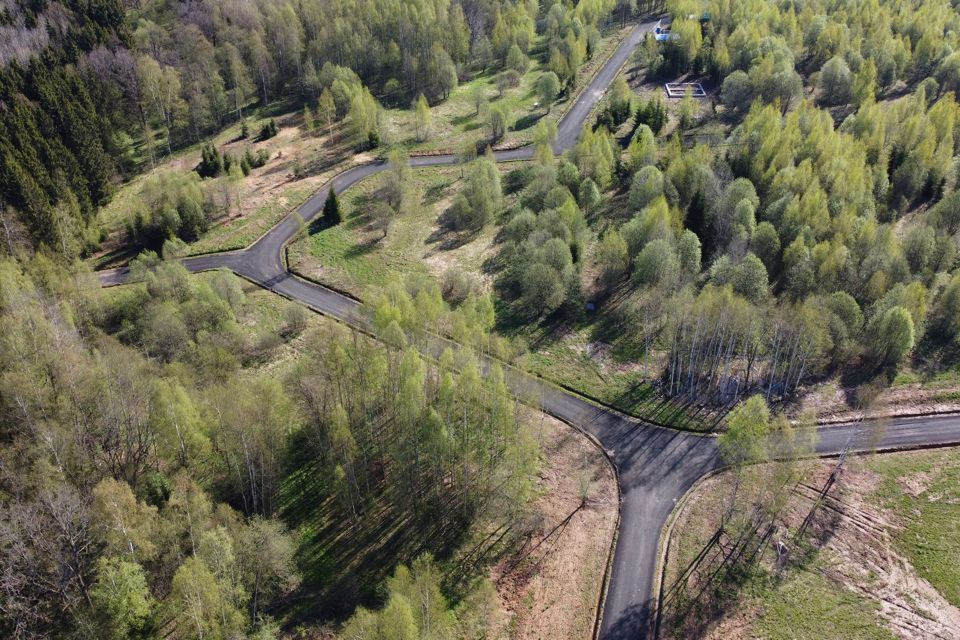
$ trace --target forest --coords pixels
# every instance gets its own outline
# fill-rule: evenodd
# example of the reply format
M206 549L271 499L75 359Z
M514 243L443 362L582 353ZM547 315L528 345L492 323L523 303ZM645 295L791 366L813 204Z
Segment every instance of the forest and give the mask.
M684 50L672 43L646 59L655 73L668 68L708 75L720 84L724 114L736 124L719 151L704 144L682 145L675 139L663 147L654 164L645 161L642 124L635 135L635 164L648 164L630 177L630 198L640 211L619 229L635 267L631 276L640 288L671 290L684 281L685 227L697 235L706 270L696 287L673 294L660 315L645 308L638 319L639 333L657 332L669 354L663 380L669 392L730 400L755 387L769 399L792 395L800 385L831 371L871 371L897 365L913 353L937 366L941 347L948 351L956 333L950 326L957 314L951 282L957 249L950 222L955 203L958 108L952 53L958 15L948 3L844 3L840 6L807 4L779 12L769 3L755 2L728 7L706 3L710 19L699 38L684 39ZM678 3L675 15L692 15ZM673 29L690 29L679 19Z
M477 561L453 580L438 560L487 525L509 546L530 523L528 507L542 454L498 366L481 366L475 352L502 352L491 296L472 292L451 309L433 281L397 281L366 305L372 337L320 322L293 302L268 311L230 274L194 277L175 262L147 251L131 263L133 285L102 292L83 258L106 237L96 214L121 184L234 122L251 142L278 135L274 119L251 132L245 119L252 109L301 110L320 127L343 126L357 149L380 145L381 105L442 102L461 77L492 72L514 84L533 56L545 56L552 72L538 92L551 98L570 88L577 71L597 41L599 20L613 20L611 3L462 2L332 3L8 3L0 13L0 114L0 212L4 233L0 279L0 411L0 497L0 633L15 638L278 638L297 619L375 638L384 628L432 629L432 637L485 637L497 597ZM195 172L152 172L145 177L126 225L132 242L173 259L207 230L214 211L237 206L237 183L269 160L262 149L233 156L205 143ZM304 518L319 505L324 518L363 530L405 522L410 550L343 581L320 561ZM453 334L460 344L430 359L421 354L424 331ZM486 224L499 202L464 208L464 225ZM474 172L478 196L492 169L481 157ZM399 174L395 208L410 201Z
M537 445L519 425L520 415L498 368L482 376L470 349L445 350L436 361L426 360L414 347L427 328L454 323L482 345L493 313L487 298L471 299L456 313L445 307L435 286L398 284L369 308L380 342L335 326L311 327L305 309L292 303L252 335L247 327L257 316L235 276L224 273L197 280L177 264L145 256L134 266L141 284L105 294L90 285L90 272L68 270L40 257L23 266L6 259L0 269L3 391L2 518L0 522L0 625L9 637L278 637L276 616L319 587L308 580L311 567L300 560L302 545L283 520L298 465L308 458L310 488L303 499L326 502L336 517L361 527L384 516L421 523L416 545L429 552L455 543L470 524L482 519L510 522L524 513L539 455ZM267 367L295 339L303 355L289 362L280 378ZM413 565L414 579L429 570L432 589L439 589L439 575L426 555ZM489 586L469 580L453 595L489 594ZM482 624L468 608L459 615L463 625ZM349 596L375 602L376 591ZM458 618L444 605L451 631Z
M651 35L637 48L629 69L615 80L574 146L557 158L549 148L557 133L545 120L533 127L534 161L493 171L488 158L461 153L463 183L435 223L462 243L480 242L494 226L496 253L475 273L434 273L454 304L471 278L493 289L498 331L537 351L537 344L559 345L554 353L607 343L614 354L610 369L629 367L643 371L622 383L579 386L578 373L547 365L538 372L614 404L640 386L680 403L723 409L756 392L770 402L791 401L821 381L839 378L841 386L888 385L904 368L928 377L949 370L956 358L956 188L957 182L956 13L949 3L687 3L668 3L674 38L660 43ZM375 209L376 224L386 239L391 219L415 216L424 194L406 194L403 206L387 185L382 192L392 207ZM701 81L714 98L665 100L656 84L682 77ZM391 175L409 175L403 156L391 156ZM533 353L534 361L551 362L549 354ZM571 353L566 361L589 370Z
M576 89L577 73L598 46L601 28L662 7L628 0L406 0L134 2L2 2L0 9L0 377L0 633L15 638L278 638L297 623L329 622L345 638L486 638L495 588L479 569L451 581L443 559L483 524L511 530L528 515L544 453L524 425L522 402L508 393L503 368L480 353L515 362L530 328L557 335L587 325L662 397L699 405L734 409L733 442L750 409L771 429L768 409L835 375L848 387L891 380L905 367L934 372L955 366L960 326L958 151L960 147L960 16L948 0L670 1L672 39L646 38L571 148L555 158L556 126L545 118L532 127L534 158L502 170L475 140L461 151L457 191L434 222L465 244L492 227L493 256L478 273L388 279L363 304L370 335L321 321L302 307L275 299L267 312L230 273L191 275L174 259L207 231L217 212L241 208L236 185L269 161L262 150L226 155L209 139L232 125L251 143L279 135L273 115L303 113L303 130L346 130L350 148L388 160L382 201L368 213L379 236L423 205L406 153L385 133L385 108L412 108L417 139L428 137L432 111L472 76L491 73L500 89L514 85L534 66L543 72L533 89L543 114ZM418 537L358 585L335 582L300 518L307 504L321 504L329 520L359 528L404 522ZM148 249L131 263L133 285L102 291L84 259L106 239L97 214L125 181L143 177L125 223L131 244ZM682 78L700 80L713 101L671 100L637 87ZM487 104L484 135L491 144L508 128L502 106ZM187 147L201 153L194 171L152 170ZM348 225L333 197L321 225L303 230L304 238ZM450 349L427 355L425 335L451 337ZM252 131L246 119L256 110L265 124Z
M894 373L905 364L936 371L954 361L956 330L956 230L958 125L955 9L947 2L744 3L669 3L676 38L659 44L650 35L634 57L649 79L672 79L685 74L717 88L719 100L708 113L689 95L668 105L655 92L646 101L613 84L594 123L562 159L540 153L534 167L520 171L525 184L520 204L505 213L497 289L510 306L501 319L507 329L538 319L547 328L588 322L630 360L653 363L654 381L662 394L698 404L729 405L753 392L771 401L790 399L803 387L840 371L852 386ZM545 304L526 305L525 285L544 294ZM584 320L584 299L603 303L598 316Z
M567 87L599 38L598 23L615 9L614 0L585 0L575 5L516 0L418 0L291 3L283 1L199 2L180 4L161 2L32 3L8 0L0 14L0 105L3 127L0 145L0 204L8 247L43 244L69 256L86 255L104 239L96 217L97 208L108 202L118 182L152 166L175 149L191 145L260 108L307 109L325 126L345 119L358 148L381 144L382 105L407 106L421 97L429 105L445 99L461 79L488 71L500 72L504 86L517 84L532 55L546 56L551 70ZM637 10L636 2L626 2L620 15Z

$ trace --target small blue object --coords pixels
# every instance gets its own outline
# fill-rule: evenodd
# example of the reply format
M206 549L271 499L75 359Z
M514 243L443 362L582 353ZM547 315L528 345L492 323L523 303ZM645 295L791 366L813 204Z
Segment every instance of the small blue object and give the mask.
M591 312L595 311L596 307L594 303L595 302L589 302L589 300L586 304L586 311Z

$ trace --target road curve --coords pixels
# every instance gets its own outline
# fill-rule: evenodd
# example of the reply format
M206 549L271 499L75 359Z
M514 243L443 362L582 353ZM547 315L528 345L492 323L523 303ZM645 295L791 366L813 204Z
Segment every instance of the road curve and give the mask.
M599 628L601 640L634 640L651 637L655 603L653 589L658 562L658 544L661 531L676 503L700 477L722 466L715 438L658 427L597 406L547 382L510 369L506 378L512 390L523 398L537 397L543 410L594 437L610 456L617 468L621 494L621 522ZM283 248L298 230L298 222L291 214L245 250L185 258L182 262L192 272L223 268L230 270L274 292L300 302L314 310L362 328L366 321L359 311L359 301L290 274L283 261ZM843 424L819 429L818 455L836 455L847 447L857 451L904 449L960 443L960 416L892 420L877 428ZM636 25L559 122L555 151L559 153L572 146L590 114L631 53L656 22L650 21ZM308 223L320 213L331 187L338 193L385 168L381 161L350 168L320 189L297 210ZM453 154L411 157L411 166L449 165L458 161ZM127 282L130 273L122 269L102 272L98 276L103 287ZM531 147L494 152L498 162L525 159L532 157Z

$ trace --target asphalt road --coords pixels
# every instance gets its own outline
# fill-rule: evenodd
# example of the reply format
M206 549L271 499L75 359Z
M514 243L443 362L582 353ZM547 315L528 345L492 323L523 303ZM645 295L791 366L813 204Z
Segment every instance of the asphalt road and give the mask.
M598 407L551 384L517 371L508 370L507 383L519 397L539 403L543 410L595 438L606 451L617 468L622 499L620 527L600 627L601 640L636 640L651 636L654 606L653 580L658 567L658 545L661 531L676 503L698 479L722 466L715 438L662 428ZM291 214L245 250L187 258L182 262L191 272L226 268L279 294L302 303L317 311L363 328L366 321L358 312L359 302L337 292L289 274L283 262L283 247L297 231L297 223ZM907 449L960 443L960 415L900 420L877 424L830 426L818 430L817 454L825 456L836 455L848 447L855 451ZM637 25L580 95L559 123L555 151L562 152L573 144L590 113L643 36L656 21ZM386 168L382 161L355 167L335 177L299 208L299 213L307 223L321 211L331 187L339 193L353 184ZM449 155L411 157L413 166L454 165L457 157ZM108 286L127 282L128 274L124 269L100 272L101 285ZM531 158L532 148L495 152L498 162ZM448 344L443 338L432 337L425 347L432 351Z

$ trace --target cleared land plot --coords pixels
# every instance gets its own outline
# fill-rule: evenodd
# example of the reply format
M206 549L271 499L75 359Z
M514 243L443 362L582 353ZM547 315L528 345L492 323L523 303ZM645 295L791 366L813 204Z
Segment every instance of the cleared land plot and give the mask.
M373 160L374 154L354 152L344 120L336 125L331 133L321 126L311 135L303 129L302 107L298 105L284 113L291 105L276 103L252 112L247 120L251 136L247 139L240 139L241 125L236 123L204 141L212 143L220 150L239 156L248 147L255 151L265 148L270 154L270 161L241 182L239 197L242 207L212 221L210 228L200 239L188 245L187 255L237 249L247 246L299 205L337 173L353 165ZM458 150L468 141L487 137L484 116L476 113L472 98L474 87L480 86L489 102L506 105L511 113L510 128L497 147L517 147L531 142L535 125L542 117L558 120L573 102L569 96L549 109L537 105L535 82L543 72L535 59L531 59L530 67L518 87L506 89L501 97L496 88L496 74L479 75L458 87L447 100L432 107L432 135L422 143L415 140L414 112L410 109L386 109L387 139L418 153ZM98 214L108 238L91 260L96 269L120 266L134 257L139 248L131 246L124 232L138 194L148 176L165 171L190 171L199 163L201 146L199 142L160 160L157 166L122 185L109 204ZM611 25L604 29L598 51L579 69L577 87L582 89L633 26ZM262 142L256 142L256 133L273 116L279 128L278 136Z
M439 220L462 187L461 169L457 167L411 169L411 177L423 197L421 206L413 212L393 217L385 237L373 224L369 216L387 177L385 173L377 174L348 189L340 197L344 220L340 225L321 229L291 246L289 252L290 268L301 275L361 296L375 292L377 287L412 274L422 274L439 279L447 269L456 268L475 275L479 281L489 281L484 264L495 253L494 240L498 227L491 225L476 233L459 233L447 230ZM520 163L499 164L501 176L518 167Z
M947 450L890 454L852 460L837 484L822 501L799 542L793 536L808 513L835 462L814 463L790 493L768 548L738 581L704 580L706 562L680 582L700 595L698 601L672 596L664 609L665 637L742 638L956 638L960 633L960 524L960 453ZM664 593L674 594L679 578L704 551L709 557L731 546L725 534L720 545L710 544L733 490L733 474L723 473L702 483L687 499L673 524ZM767 466L748 471L742 489L765 478ZM777 559L777 540L789 547L790 563Z

